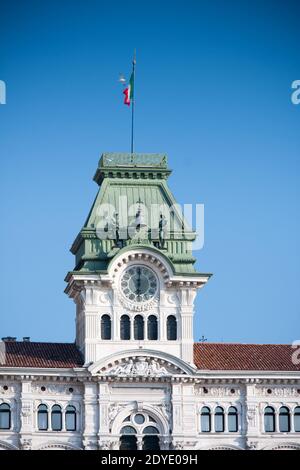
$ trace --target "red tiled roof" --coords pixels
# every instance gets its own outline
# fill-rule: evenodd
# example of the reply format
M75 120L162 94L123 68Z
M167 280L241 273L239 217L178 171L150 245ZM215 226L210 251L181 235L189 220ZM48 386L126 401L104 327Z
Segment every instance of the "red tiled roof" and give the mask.
M291 345L281 344L255 344L221 343L194 343L194 362L198 369L205 370L226 370L277 371L300 371L300 364L293 364L292 357L296 350Z
M289 345L271 344L194 343L194 362L198 369L203 370L234 370L239 371L243 370L260 371L300 371L300 364L293 364L292 357L296 350ZM4 343L5 347L5 352L1 347L0 356L0 367L22 367L45 368L68 368L79 367L83 365L83 360L79 351L74 343L53 343L8 341Z
M74 343L56 343L30 342L5 341L1 346L0 359L0 367L22 367L45 368L67 368L80 367L83 363L82 356Z

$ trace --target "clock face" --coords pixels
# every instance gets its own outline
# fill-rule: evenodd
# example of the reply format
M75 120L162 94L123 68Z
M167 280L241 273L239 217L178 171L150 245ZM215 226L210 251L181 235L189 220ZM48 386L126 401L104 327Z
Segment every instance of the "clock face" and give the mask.
M121 279L121 287L123 295L129 300L133 302L143 302L151 300L155 295L157 291L158 285L157 279L155 275L152 270L144 266L136 265L138 266L132 266L125 271Z

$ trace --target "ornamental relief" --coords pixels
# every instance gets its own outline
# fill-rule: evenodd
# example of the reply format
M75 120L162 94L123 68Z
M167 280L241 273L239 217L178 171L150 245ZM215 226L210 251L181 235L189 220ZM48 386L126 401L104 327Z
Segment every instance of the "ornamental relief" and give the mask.
M195 389L195 394L199 396L206 397L210 396L211 397L228 397L228 396L232 397L239 396L241 395L241 391L239 388L227 387L198 387L196 388Z
M45 394L46 395L65 395L80 394L81 392L80 388L72 385L72 384L68 385L62 384L52 384L34 383L31 387L32 392L41 395Z
M109 405L108 412L108 417L109 423L113 423L112 422L123 407L124 406L119 405L116 403L112 403Z
M32 404L31 402L26 402L22 404L21 413L21 421L23 426L30 425L32 424L32 413L33 409Z
M247 409L246 418L248 428L255 428L257 425L257 406L255 405L248 405Z
M13 393L14 393L21 387L17 385L19 384L4 384L0 386L0 395L7 395Z
M111 297L109 293L107 292L102 292L98 297L98 302L96 302L100 305L108 306L111 305Z
M279 397L300 397L300 389L296 387L276 387L272 388L268 387L260 387L256 389L256 393L258 396Z
M159 408L163 416L164 416L169 422L172 414L172 408L171 403L167 402L166 402L159 405Z
M150 300L142 302L137 303L131 302L123 297L122 294L118 293L118 298L120 302L126 309L137 312L143 312L157 307L158 305L158 298L154 298Z
M171 304L172 305L177 305L179 301L178 299L178 295L175 293L171 293L173 294L166 295L166 299L167 303Z
M99 374L107 376L126 377L169 377L174 374L184 374L184 372L178 367L166 361L160 359L141 356L137 356L139 357L126 358L112 366L111 364L106 368L103 369L98 372Z

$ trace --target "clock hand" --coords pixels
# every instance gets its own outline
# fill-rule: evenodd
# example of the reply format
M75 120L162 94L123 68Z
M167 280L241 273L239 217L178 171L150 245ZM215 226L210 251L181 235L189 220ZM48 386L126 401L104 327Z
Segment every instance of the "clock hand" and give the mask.
M137 282L137 293L138 297L140 297L141 289L141 270L139 267L137 270L138 275Z

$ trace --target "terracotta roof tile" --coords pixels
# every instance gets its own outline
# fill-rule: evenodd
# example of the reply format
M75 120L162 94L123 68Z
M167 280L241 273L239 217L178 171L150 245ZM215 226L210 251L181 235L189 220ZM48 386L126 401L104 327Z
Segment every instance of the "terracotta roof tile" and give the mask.
M292 357L296 350L291 345L283 344L255 344L221 343L194 343L194 362L198 369L205 370L249 370L254 371L258 370L267 371L300 371L300 364L293 364Z
M292 357L295 350L291 345L269 344L208 343L194 343L194 361L199 370L207 370L266 371L300 371L300 364L293 364ZM22 367L45 368L68 368L79 367L83 365L83 359L79 351L74 343L61 343L23 342L9 341L5 343L5 351L0 351L0 367Z
M1 346L0 361L0 367L19 367L54 368L67 368L80 367L83 363L82 356L74 343L56 343L30 342L5 341Z

